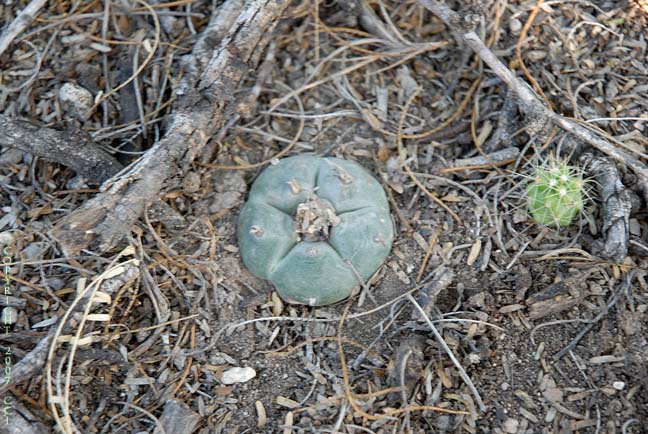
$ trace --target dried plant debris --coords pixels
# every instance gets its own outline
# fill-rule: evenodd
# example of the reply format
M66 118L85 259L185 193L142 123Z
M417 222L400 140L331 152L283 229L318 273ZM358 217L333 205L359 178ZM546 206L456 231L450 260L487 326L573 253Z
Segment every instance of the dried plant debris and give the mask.
M10 420L0 432L313 433L642 433L648 425L648 343L648 213L646 207L648 148L648 10L643 1L557 2L445 2L446 10L433 0L298 1L52 2L21 0L0 4L0 186L1 318L6 330L0 336L4 367L12 373L0 389L12 401ZM260 170L282 158L303 154L340 158L360 163L382 184L395 225L391 253L347 301L327 306L294 305L283 301L272 285L245 270L235 232L241 209ZM524 199L536 163L557 155L582 169L591 186L571 224L537 225ZM300 237L323 236L336 223L325 207L304 200L299 219Z

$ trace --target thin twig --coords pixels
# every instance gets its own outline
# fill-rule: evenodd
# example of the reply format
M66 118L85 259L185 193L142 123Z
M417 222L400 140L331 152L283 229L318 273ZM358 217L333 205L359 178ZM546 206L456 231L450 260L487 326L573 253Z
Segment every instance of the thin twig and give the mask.
M416 278L416 282L420 282L424 272L433 249L437 242L441 231L442 227L443 226L439 225L432 234L428 243L428 248L425 255Z
M474 396L479 407L482 412L486 412L486 407L483 402L480 395L472 381L461 364L451 350L424 310L411 294L407 294L407 298L419 312L432 331L437 341L448 355L455 366L458 370L461 377L468 387Z
M526 38L528 31L540 10L543 0L539 0L532 10L521 32L516 45L516 54L519 65L525 76L532 84L534 88L542 97L550 110L554 111L551 103L535 79L527 68L522 57L522 46Z

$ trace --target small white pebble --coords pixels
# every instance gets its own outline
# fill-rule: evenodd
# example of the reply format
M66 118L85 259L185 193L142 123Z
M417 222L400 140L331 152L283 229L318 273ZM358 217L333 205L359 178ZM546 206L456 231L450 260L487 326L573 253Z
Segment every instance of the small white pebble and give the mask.
M621 381L614 381L612 385L614 389L618 390L619 391L623 390L625 387L625 382Z
M4 231L6 232L0 232L0 246L9 246L12 241L14 237L9 231ZM2 256L6 256L8 255L4 255ZM8 252L10 251L9 249Z
M522 29L522 25L521 21L515 18L513 18L509 20L509 27L510 31L514 34L518 34L521 30Z
M234 367L223 372L222 376L221 381L224 385L229 385L239 383L244 383L250 380L256 376L256 372L253 368L247 367L243 368L239 367Z

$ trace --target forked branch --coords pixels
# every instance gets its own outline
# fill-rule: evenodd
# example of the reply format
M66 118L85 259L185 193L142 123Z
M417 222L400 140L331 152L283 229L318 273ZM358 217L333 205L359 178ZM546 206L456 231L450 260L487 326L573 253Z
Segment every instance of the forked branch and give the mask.
M446 6L435 0L418 0L420 4L436 15L449 27L451 31L467 45L490 67L493 72L507 84L517 97L520 108L526 115L534 118L541 117L544 122L551 122L609 156L627 165L641 178L643 184L648 183L648 167L638 159L617 148L608 141L603 139L578 123L552 111L539 100L528 85L521 80L496 57L471 28L469 17L463 18L457 13Z

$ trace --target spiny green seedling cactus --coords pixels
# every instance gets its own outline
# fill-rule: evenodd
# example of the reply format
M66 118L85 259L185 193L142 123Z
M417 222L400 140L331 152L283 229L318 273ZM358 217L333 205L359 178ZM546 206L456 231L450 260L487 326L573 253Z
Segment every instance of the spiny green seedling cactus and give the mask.
M554 158L549 161L548 167L536 167L535 175L526 192L528 203L528 208L534 220L540 224L557 228L568 226L583 208L584 181L582 177L582 171Z
M241 210L237 229L241 255L246 267L254 274L273 283L281 297L286 301L313 306L332 304L349 296L358 285L370 277L385 260L390 251L393 237L393 226L385 193L378 181L357 163L337 158L323 158L305 155L286 158L267 168L258 176L251 189L248 201Z

